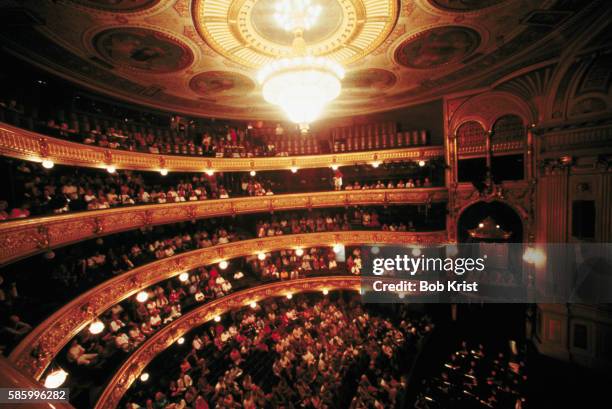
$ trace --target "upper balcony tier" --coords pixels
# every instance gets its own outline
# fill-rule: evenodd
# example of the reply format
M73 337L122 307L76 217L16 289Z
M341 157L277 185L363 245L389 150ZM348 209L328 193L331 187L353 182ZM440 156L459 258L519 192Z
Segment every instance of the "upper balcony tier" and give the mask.
M148 205L63 214L55 216L21 219L0 224L0 265L52 248L105 235L148 226L180 222L219 216L251 213L270 212L292 209L305 209L350 206L356 205L373 206L400 204L422 204L448 201L448 192L446 188L413 188L409 189L379 189L291 194L270 196L235 198L188 202Z
M364 164L377 164L391 162L427 160L444 156L444 146L414 146L405 142L409 139L400 138L396 134L393 144L365 144L364 147L371 150L357 152L296 156L240 157L219 157L185 156L154 153L146 153L88 145L51 137L0 122L0 155L39 162L49 160L59 164L96 168L105 168L112 165L117 169L130 169L148 171L159 171L163 169L179 172L202 172L206 171L225 172L244 172L268 170L295 170L309 168L318 168ZM392 146L402 146L401 148L387 149Z

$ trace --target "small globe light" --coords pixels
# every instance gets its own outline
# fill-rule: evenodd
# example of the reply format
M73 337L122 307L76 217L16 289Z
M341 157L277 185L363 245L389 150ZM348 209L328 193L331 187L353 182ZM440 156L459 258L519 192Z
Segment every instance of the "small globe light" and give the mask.
M426 164L427 163L423 160L419 160L418 164L420 167L424 167Z
M412 252L411 252L414 257L417 257L421 255L422 253L420 248L416 247L412 249Z
M140 379L141 382L145 382L149 380L150 376L147 372L145 372L141 374Z
M168 170L164 168L160 169L160 173L163 177L164 176L168 175Z
M371 163L371 164L373 168L377 168L379 167L381 163L379 161L375 161Z
M180 345L184 344L185 340L184 337L180 337L177 341L178 344Z
M337 164L333 164L332 166L331 164L331 169L335 171L339 169L339 166Z
M253 309L255 309L257 306L257 302L253 301L250 303L250 307Z
M329 294L329 290L327 289L323 289L322 291L323 295L327 295Z
M290 169L293 174L294 172L294 174L298 172L298 168L296 167L291 167L291 169Z
M180 273L178 277L181 282L186 282L189 278L189 274L186 272Z
M49 374L45 379L44 386L47 388L57 388L61 386L65 381L68 375L69 374L61 368L54 371Z
M380 250L381 249L377 246L373 246L371 249L371 253L375 255L379 254Z
M100 334L103 331L105 327L104 323L101 320L97 319L91 323L89 327L89 332L94 335Z
M458 246L455 244L451 244L446 246L446 253L447 257L454 257L458 255L459 251Z
M210 169L208 169L205 171L206 175L211 176L215 175L214 174L214 170Z
M288 293L286 296L287 299L290 300L294 297L293 296L291 293Z
M214 321L216 322L220 322L221 321L221 317L218 315L214 317Z
M54 162L52 160L46 159L42 161L42 166L46 169L52 169L54 166Z
M334 253L338 253L341 252L341 251L343 247L341 244L335 244L333 247L333 251Z
M480 228L484 228L484 223L479 223L478 227Z
M263 252L258 253L258 256L257 256L260 261L262 261L266 259L266 254Z
M296 255L299 257L300 257L304 254L304 250L301 248L299 248L295 250Z
M256 171L252 170L251 172L250 170L250 176L254 177L255 175L256 177Z
M136 300L141 303L144 303L148 298L148 293L145 291L140 291L136 296Z
M116 167L113 165L108 165L106 168L107 172L111 174L114 174L116 171Z
M219 263L219 268L222 270L228 269L227 268L229 264L227 261L224 260Z

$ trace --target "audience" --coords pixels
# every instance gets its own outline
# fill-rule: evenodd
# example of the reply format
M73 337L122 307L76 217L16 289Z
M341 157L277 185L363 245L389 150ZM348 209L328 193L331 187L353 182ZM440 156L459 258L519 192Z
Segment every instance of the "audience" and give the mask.
M401 319L396 322L370 312L355 299L346 302L341 298L330 301L331 295L321 299L314 296L296 296L291 301L286 299L268 300L252 308L233 313L221 322L204 325L204 330L192 331L189 338L191 347L176 361L163 360L169 375L142 385L124 397L124 407L195 408L241 408L286 407L324 408L337 407L366 408L400 408L404 404L406 389L405 372L407 359L414 351L416 343L433 328L427 317ZM173 362L176 367L168 366Z

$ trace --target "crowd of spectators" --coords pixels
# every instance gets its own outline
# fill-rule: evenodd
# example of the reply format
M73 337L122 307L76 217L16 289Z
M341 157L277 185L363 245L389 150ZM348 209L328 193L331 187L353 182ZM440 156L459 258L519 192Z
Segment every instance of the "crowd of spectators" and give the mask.
M424 382L425 389L418 397L414 405L415 409L432 409L454 407L476 408L519 409L526 405L526 383L527 379L526 364L514 345L510 352L493 354L487 352L482 344L472 349L464 340L459 349L450 356L439 376L430 378Z
M177 361L165 361L166 375L137 386L124 397L125 409L242 408L246 409L292 407L317 408L346 407L355 408L401 408L404 404L407 386L405 378L406 358L421 338L432 330L432 324L426 317L391 319L370 312L355 299L344 301L341 297L330 301L331 294L319 300L312 296L297 296L292 299L272 299L232 314L221 322L208 324L191 334L186 341L188 348Z
M288 192L299 191L303 186L296 186L286 179L278 179L279 175L243 176L239 173L216 174L210 175L206 174L174 173L162 176L154 172L140 172L125 170L112 173L95 169L64 167L59 167L49 170L36 163L21 161L9 161L4 163L9 178L4 182L9 184L0 199L0 220L23 218L33 215L56 214L74 211L105 209L121 206L190 202L211 199L223 199L236 196L271 196L275 191ZM381 180L373 184L356 182L346 185L345 190L406 188L415 187L430 187L431 183L426 176L423 181L410 179L408 183L389 181L384 184ZM313 191L331 189L322 179L318 185L313 182L309 189Z

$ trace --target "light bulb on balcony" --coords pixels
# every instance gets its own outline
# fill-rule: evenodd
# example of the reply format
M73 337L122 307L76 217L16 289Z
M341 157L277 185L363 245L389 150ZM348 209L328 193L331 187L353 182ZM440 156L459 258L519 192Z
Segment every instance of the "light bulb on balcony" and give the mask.
M253 309L255 309L257 306L257 302L253 301L250 303L250 307Z
M300 257L304 254L304 250L301 248L299 248L295 250L296 255L299 257Z
M336 164L332 164L334 165L331 165L331 169L334 171L338 170L339 168L340 167Z
M180 276L178 277L181 282L186 282L188 280L189 276L190 275L186 272L184 272L178 275Z
M168 170L164 168L160 169L160 173L163 177L164 176L168 175Z
M371 164L373 168L377 168L379 167L381 163L379 161L375 161L371 163Z
M108 165L106 168L107 172L111 174L114 174L116 171L116 167L113 165Z
M205 171L206 175L211 176L215 175L214 174L214 170L210 169L208 169Z
M61 386L65 381L68 375L69 374L61 368L54 371L49 374L45 379L44 386L47 388L57 388Z
M54 162L52 160L46 159L42 161L42 166L46 169L52 169L54 166Z
M333 252L336 253L340 253L343 247L341 244L335 244L333 247Z
M141 382L145 382L149 380L150 376L147 372L145 372L140 375L140 380Z
M181 345L184 344L185 340L184 337L180 337L177 341L177 344Z
M251 172L250 170L250 176L252 177L256 176L256 171L252 170Z
M418 164L420 167L424 167L426 164L427 163L423 160L419 160Z
M416 247L412 249L412 252L411 252L414 257L419 257L421 254L422 253L420 248Z
M97 319L91 323L89 327L89 332L94 335L100 334L103 331L105 327L104 323L101 320Z
M216 322L220 322L221 321L221 317L218 315L214 317L214 321Z
M145 291L140 291L136 296L136 300L141 303L144 303L148 298L148 293Z
M266 259L266 254L263 252L259 252L257 256L260 261L262 261Z
M219 268L222 270L228 269L227 268L229 264L227 261L224 260L219 263Z
M298 168L296 167L291 167L291 169L290 169L293 174L294 172L294 174L298 172Z
M287 299L290 300L294 297L293 296L291 293L288 293L286 296Z
M327 289L323 289L322 291L323 295L327 295L329 294L329 290Z

